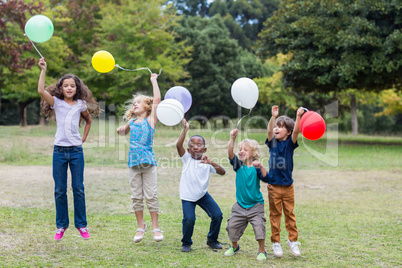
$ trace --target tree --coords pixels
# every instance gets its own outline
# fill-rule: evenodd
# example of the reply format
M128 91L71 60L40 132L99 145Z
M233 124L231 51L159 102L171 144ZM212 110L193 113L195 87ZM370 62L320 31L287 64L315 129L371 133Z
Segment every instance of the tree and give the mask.
M180 15L199 16L203 17L208 14L208 10L210 5L210 1L206 0L175 0L171 1L173 2Z
M0 97L14 101L18 103L19 107L20 125L25 127L26 123L25 110L27 105L35 99L32 95L23 93L28 93L26 88L17 87L13 90L10 91L4 88L13 75L17 75L25 70L29 70L35 63L35 57L23 55L23 52L31 49L32 47L27 38L23 36L27 13L31 15L44 9L41 3L37 4L30 3L26 4L23 0L12 0L8 1L2 0L0 3L0 55L0 88L1 92ZM20 93L14 94L19 91Z
M402 92L401 90L397 91L394 89L388 89L390 90L385 90L381 92L380 93L379 100L381 104L381 106L385 109L381 112L377 114L379 115L393 115L402 114Z
M389 0L375 1L371 0L353 1L340 0L328 1L313 0L309 1L285 0L282 4L280 9L265 23L266 29L260 33L261 40L258 46L258 54L263 58L272 55L291 52L293 56L282 68L284 86L300 92L320 91L324 92L339 91L351 89L373 91L390 88L400 89L402 77L402 3L397 0ZM356 100L352 94L351 99L351 115L356 114ZM353 125L352 133L357 134L357 116L352 117Z
M250 78L259 77L265 75L266 71L261 62L251 53L242 49L238 44L236 40L230 38L230 34L221 17L218 15L210 19L197 17L184 17L179 26L175 29L179 35L176 40L179 42L185 41L192 49L191 60L186 68L191 77L182 81L189 89L193 98L193 104L189 114L192 116L204 116L208 118L218 115L224 114L231 117L235 116L237 112L237 105L232 99L230 92L231 84L237 79L245 76Z
M262 103L274 105L278 105L281 113L287 115L287 111L290 109L297 110L296 101L296 94L288 88L283 88L282 78L283 74L280 70L280 66L286 63L286 62L290 57L290 55L286 55L278 54L277 56L273 57L267 61L267 65L269 65L269 70L270 68L274 73L270 76L261 77L254 80L257 84L259 89L260 99Z
M211 3L208 14L211 17L218 14L225 18L225 24L231 33L231 37L237 39L239 43L243 48L252 49L253 46L258 37L258 35L263 28L263 23L278 9L279 1L275 0L216 0ZM238 30L241 29L241 32Z
M113 101L121 104L132 97L132 93L141 92L147 94L152 93L152 88L149 79L150 75L147 70L143 70L134 72L126 71L116 68L107 74L97 73L91 66L91 56L98 50L106 50L112 54L116 63L123 68L132 70L142 67L147 67L157 74L162 67L162 73L158 81L162 94L171 86L181 78L188 74L183 70L183 65L187 64L188 49L180 43L174 43L174 33L171 29L176 23L176 15L171 13L169 8L163 9L161 0L139 1L128 1L117 3L108 3L100 5L100 13L101 19L97 22L96 33L99 42L93 53L82 58L88 68L84 74L85 80L96 95L109 102Z
M230 37L236 39L241 47L251 50L254 42L256 41L258 34L263 29L263 22L277 10L279 1L277 0L254 0L250 1L246 0L218 0L212 1L176 0L172 0L179 15L207 17L210 18L218 14L224 18L224 23L231 33Z

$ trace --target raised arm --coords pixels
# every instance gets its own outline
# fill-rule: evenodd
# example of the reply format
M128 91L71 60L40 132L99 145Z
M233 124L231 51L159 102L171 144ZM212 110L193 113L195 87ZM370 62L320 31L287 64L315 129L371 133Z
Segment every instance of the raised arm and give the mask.
M38 84L38 92L43 99L50 105L53 106L54 104L54 99L50 94L50 93L45 90L45 76L47 68L47 66L46 62L44 58L41 58L38 63L38 64L41 69L41 71Z
M293 132L292 133L292 139L293 143L296 143L298 136L298 135L300 131L300 126L299 128L301 116L304 112L304 108L302 107L300 107L297 111L296 120Z
M84 119L86 123L84 130L83 136L82 139L83 144L86 140L90 130L92 122L91 117L91 116L88 110L85 110L85 111L81 113L84 118Z
M176 147L180 157L181 157L185 154L185 150L183 146L184 141L189 127L188 121L187 123L186 119L183 119L182 122L183 127L184 127L182 132L176 144Z
M149 119L150 119L149 122L152 128L155 128L156 125L158 120L156 111L158 106L161 101L161 96L160 91L157 80L158 76L157 74L151 74L151 76L150 80L152 84L153 88L153 101L152 110Z
M238 134L238 129L233 129L230 133L230 140L228 148L228 155L230 159L233 159L234 157L234 145L236 138Z
M278 115L279 111L278 106L274 105L272 108L272 114L269 123L267 127L267 135L268 141L271 141L273 139L274 135L274 131L273 131L275 123L275 121Z

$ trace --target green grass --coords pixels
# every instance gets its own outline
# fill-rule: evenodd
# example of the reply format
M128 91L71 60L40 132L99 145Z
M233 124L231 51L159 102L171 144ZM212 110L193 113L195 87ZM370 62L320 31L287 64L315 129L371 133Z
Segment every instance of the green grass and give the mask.
M159 243L153 242L151 232L146 232L144 240L136 245L132 240L136 229L135 216L130 213L130 195L126 168L127 138L115 139L108 125L104 131L95 122L84 151L86 161L85 178L87 214L91 237L88 241L82 240L74 228L72 194L69 188L70 226L61 242L53 242L55 215L51 167L54 126L21 128L17 127L0 127L0 267L177 267L381 267L397 267L402 265L401 244L402 231L401 220L401 145L388 145L383 142L372 144L361 142L345 143L334 141L329 138L313 142L299 138L300 147L294 152L295 168L294 173L296 201L295 210L302 255L301 259L292 257L286 245L287 235L283 220L281 238L284 255L280 260L273 257L270 241L269 209L266 203L267 233L266 248L269 260L263 263L256 260L258 246L250 226L240 240L241 252L232 257L223 256L223 251L213 252L205 244L209 226L209 217L198 207L196 212L197 218L193 238L194 243L192 253L181 253L180 248L182 211L178 192L181 166L174 144L181 128L158 127L155 138L155 154L160 160L158 170L158 192L160 208L160 227L164 232L165 240ZM226 147L228 132L198 131L190 130L190 135L201 134L207 139L208 147L207 155L221 161L227 172L223 177L215 175L211 177L209 191L221 208L224 214L219 240L224 243L225 249L229 247L226 229L226 222L235 199L234 171L228 166ZM248 136L263 144L265 139L264 131L250 131ZM263 161L268 161L268 148L262 146ZM261 189L266 200L267 196L266 185L262 182ZM145 222L150 225L150 217L146 209ZM376 137L385 142L388 137ZM317 158L311 151L322 154ZM349 137L340 135L345 141Z
M355 137L340 133L336 135L332 131L318 141L309 141L300 135L298 141L299 147L295 152L294 160L296 169L344 169L357 170L376 169L385 170L402 166L402 161L400 154L402 147L402 137L391 137L367 136L359 135ZM13 165L49 165L52 161L52 154L55 131L55 124L51 121L48 126L34 126L23 128L16 126L9 126L0 128L0 138L2 142L0 146L0 164ZM87 141L84 145L86 166L106 166L121 167L126 163L127 159L129 136L117 136L114 132L118 125L105 122L100 124L95 120ZM157 157L169 160L173 158L177 161L175 142L181 131L180 126L169 128L159 124L155 136L154 149ZM204 136L207 141L207 147L214 151L214 156L223 164L228 165L226 156L227 144L229 137L229 130L198 130L190 129L189 135L199 134ZM269 153L268 149L264 144L266 137L265 130L240 131L238 140L245 138L255 139L262 145L261 150L263 156L262 161L267 167Z

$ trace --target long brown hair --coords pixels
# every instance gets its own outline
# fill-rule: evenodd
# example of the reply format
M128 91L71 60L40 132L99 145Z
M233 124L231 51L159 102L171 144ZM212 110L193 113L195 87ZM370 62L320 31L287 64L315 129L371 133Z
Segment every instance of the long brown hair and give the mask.
M67 74L60 78L56 84L49 86L46 89L51 95L63 100L64 100L63 90L62 89L63 81L66 79L74 79L76 86L76 93L73 97L74 101L80 99L86 102L89 113L94 116L98 117L101 111L98 103L93 96L91 91L84 83L81 79L76 76L72 74ZM54 114L54 111L48 103L42 98L41 101L41 114L45 116L48 121ZM83 120L82 114L80 122Z

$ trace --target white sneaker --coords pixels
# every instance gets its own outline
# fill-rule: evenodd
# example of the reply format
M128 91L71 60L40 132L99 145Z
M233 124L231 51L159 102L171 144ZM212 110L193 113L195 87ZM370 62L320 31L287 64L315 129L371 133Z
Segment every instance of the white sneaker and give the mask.
M273 242L273 252L274 256L278 258L282 257L283 253L283 251L279 242L275 242L274 244Z
M293 255L298 257L301 256L300 249L299 251L298 245L302 245L300 243L296 241L297 242L293 242L289 240L288 239L287 243L289 246L290 250Z

